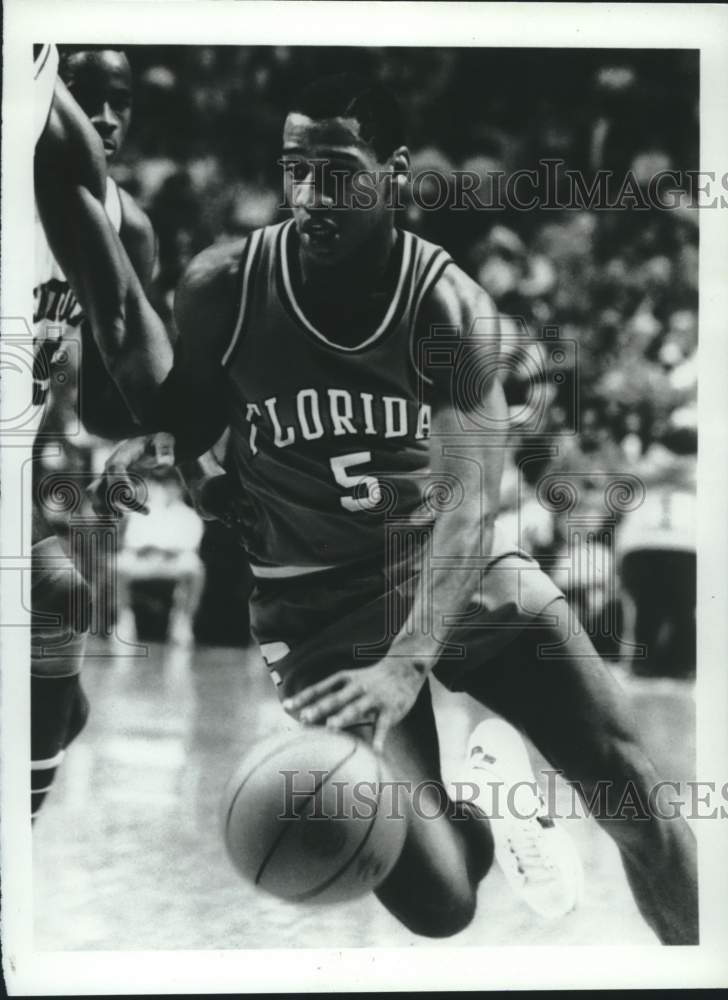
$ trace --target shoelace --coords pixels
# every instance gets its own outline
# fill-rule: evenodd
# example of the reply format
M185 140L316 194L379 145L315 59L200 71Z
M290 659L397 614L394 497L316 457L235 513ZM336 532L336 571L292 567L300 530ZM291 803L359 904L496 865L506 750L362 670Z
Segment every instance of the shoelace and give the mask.
M553 871L555 867L552 861L544 856L541 847L543 842L542 837L534 821L519 824L516 830L518 837L512 835L508 839L509 845L520 874L527 880L533 882L546 882L551 880Z

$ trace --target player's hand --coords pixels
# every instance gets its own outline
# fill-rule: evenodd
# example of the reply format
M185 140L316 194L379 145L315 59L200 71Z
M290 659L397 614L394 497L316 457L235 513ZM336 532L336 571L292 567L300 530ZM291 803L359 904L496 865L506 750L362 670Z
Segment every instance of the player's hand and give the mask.
M305 724L325 724L329 728L340 729L366 721L374 721L373 749L382 752L388 731L403 719L413 707L427 674L409 657L385 657L373 666L352 670L343 670L305 689L283 702L284 709L299 718Z
M175 463L174 437L165 431L126 440L116 447L107 460L102 475L91 483L87 491L93 509L98 514L138 512L148 514L149 510L146 504L147 491L143 474L159 469L173 467Z
M228 473L206 477L198 481L192 486L185 476L189 491L196 509L204 520L218 520L229 527L235 526L236 518L236 494L235 485Z

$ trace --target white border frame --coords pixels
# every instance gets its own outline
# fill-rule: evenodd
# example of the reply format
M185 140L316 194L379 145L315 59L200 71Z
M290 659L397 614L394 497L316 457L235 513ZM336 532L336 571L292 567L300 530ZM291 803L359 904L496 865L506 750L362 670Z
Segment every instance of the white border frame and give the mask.
M2 180L2 275L0 315L31 317L32 267L32 138L31 44L38 41L168 44L321 44L531 47L700 48L701 52L701 169L728 172L728 8L716 5L684 4L279 3L218 0L116 0L5 0ZM15 681L29 654L26 629L3 630L2 725L2 929L5 974L10 992L30 995L237 992L423 989L694 987L728 985L728 820L699 820L701 945L695 948L550 946L494 948L351 949L347 950L34 953L31 932L32 871L26 783L10 776L27 773L28 687ZM728 229L725 208L701 212L700 248L699 551L698 572L699 681L697 687L697 777L724 784L728 758L728 611L724 567L728 566L728 471L724 443L728 426ZM3 553L11 552L17 525L12 490L31 447L4 449L2 464L4 499L0 532ZM1 607L17 606L18 573L0 572ZM13 398L3 399L3 414L13 413Z

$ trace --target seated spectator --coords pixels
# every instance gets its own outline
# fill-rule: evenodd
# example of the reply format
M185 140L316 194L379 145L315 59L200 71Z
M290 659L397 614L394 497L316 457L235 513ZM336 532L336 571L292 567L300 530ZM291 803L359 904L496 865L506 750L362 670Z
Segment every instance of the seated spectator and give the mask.
M618 653L619 597L615 579L613 525L614 513L604 500L609 482L620 476L625 464L620 448L614 439L604 406L597 399L586 403L581 412L578 434L568 447L566 441L551 466L550 473L556 475L563 486L556 490L557 499L563 489L564 498L572 494L573 500L566 508L557 502L554 517L554 535L552 546L555 556L550 575L563 590L598 651L602 656L612 656Z
M696 457L696 437L694 428L672 424L647 451L636 468L645 486L645 500L638 508L626 515L617 532L617 549L621 581L631 620L633 642L644 647L644 657L636 649L631 657L634 673L649 675L690 676L695 666L696 549L695 544L696 503L695 494Z
M133 513L128 516L121 550L117 558L118 604L117 633L124 642L135 642L137 631L131 591L135 584L150 581L172 581L172 596L167 635L171 642L188 647L193 641L193 622L204 584L204 568L198 553L204 526L197 513L185 503L180 482L175 472L148 479L148 500L149 514Z

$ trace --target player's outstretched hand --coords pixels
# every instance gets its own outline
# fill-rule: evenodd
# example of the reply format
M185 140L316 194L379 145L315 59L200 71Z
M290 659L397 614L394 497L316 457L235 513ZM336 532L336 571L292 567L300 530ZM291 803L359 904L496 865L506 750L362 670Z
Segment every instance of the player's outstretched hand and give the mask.
M175 438L165 431L125 440L117 446L107 460L102 475L91 483L87 491L94 511L101 515L112 513L121 514L133 511L148 514L149 510L146 504L147 493L144 474L157 469L174 467L175 463Z
M372 744L375 751L381 752L390 729L404 718L413 706L427 675L411 659L399 657L386 657L372 666L354 670L343 670L283 701L283 708L307 724L326 724L328 728L340 729L373 719L375 727Z

